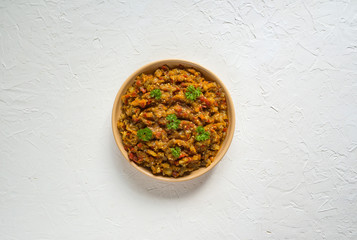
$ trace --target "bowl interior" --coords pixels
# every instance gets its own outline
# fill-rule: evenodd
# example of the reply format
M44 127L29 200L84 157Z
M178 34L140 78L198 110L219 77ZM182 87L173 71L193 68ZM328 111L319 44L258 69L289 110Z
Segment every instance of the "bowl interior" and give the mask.
M127 78L118 92L113 106L112 117L112 128L115 140L121 152L131 165L141 172L155 179L172 182L177 182L189 180L197 177L209 171L223 158L231 143L233 137L235 126L235 116L233 103L230 95L227 89L219 78L209 70L195 63L184 60L170 59L168 60L162 60L150 63L140 68ZM181 65L185 67L191 67L202 73L205 78L216 82L220 84L226 94L226 98L228 111L229 125L226 137L221 146L221 147L214 160L209 167L196 170L185 176L177 178L158 176L154 175L147 169L137 165L133 162L129 160L128 155L124 148L120 134L117 128L117 122L121 113L122 102L121 97L134 82L137 75L141 73L152 73L164 64L168 65L171 68Z

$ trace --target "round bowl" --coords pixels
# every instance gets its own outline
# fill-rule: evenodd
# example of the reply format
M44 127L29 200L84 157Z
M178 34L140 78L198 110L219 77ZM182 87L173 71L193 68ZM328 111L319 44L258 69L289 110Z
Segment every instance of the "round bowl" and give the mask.
M119 90L116 96L113 107L112 114L112 128L115 141L121 152L128 162L135 168L146 175L158 180L161 180L171 182L179 182L193 179L200 176L209 171L221 160L227 151L231 143L234 134L235 124L235 117L233 101L227 89L221 80L212 72L196 63L184 60L174 59L168 59L166 60L161 60L153 62L141 67L128 77ZM192 172L188 175L176 178L171 177L157 176L153 174L147 169L138 165L131 161L130 161L127 153L123 145L121 136L117 127L117 122L121 113L122 102L121 97L134 82L136 77L137 76L142 73L153 73L158 68L165 64L171 68L181 65L185 67L191 67L202 73L205 78L217 82L223 89L226 95L226 99L228 112L229 124L226 137L222 144L220 149L211 165L205 168L201 168Z

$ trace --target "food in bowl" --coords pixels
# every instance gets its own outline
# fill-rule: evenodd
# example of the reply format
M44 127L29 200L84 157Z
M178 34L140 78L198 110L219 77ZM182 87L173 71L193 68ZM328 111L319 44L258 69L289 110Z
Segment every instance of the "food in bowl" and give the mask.
M171 69L165 65L148 74L142 73L137 76L134 82L121 97L122 105L121 114L117 123L124 147L128 154L129 159L137 164L150 170L153 174L176 178L187 175L200 168L208 167L214 160L227 134L229 122L226 98L224 91L218 83L207 79L198 71L193 68L186 68L179 66Z

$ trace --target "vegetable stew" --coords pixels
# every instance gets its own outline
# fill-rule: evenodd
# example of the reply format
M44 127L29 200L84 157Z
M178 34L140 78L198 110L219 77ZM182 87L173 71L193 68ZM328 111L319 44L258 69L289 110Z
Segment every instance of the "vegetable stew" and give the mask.
M150 170L153 174L176 178L187 174L202 167L208 167L213 161L225 138L229 123L225 93L218 83L204 78L202 74L194 69L180 66L171 69L165 65L150 74L143 73L136 77L134 84L130 86L121 99L122 103L122 113L118 122L118 129L122 137L124 148L128 153L129 159L137 164Z

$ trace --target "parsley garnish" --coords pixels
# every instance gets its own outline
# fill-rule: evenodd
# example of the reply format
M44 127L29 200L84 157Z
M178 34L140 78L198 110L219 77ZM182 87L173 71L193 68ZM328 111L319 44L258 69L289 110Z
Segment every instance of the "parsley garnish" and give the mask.
M149 128L146 127L146 128L138 130L137 134L138 138L144 141L149 141L152 137L153 133L152 132Z
M162 94L160 89L155 89L150 92L150 96L156 98L154 99L159 100L160 99Z
M180 156L181 150L179 147L174 147L176 148L170 148L172 155L176 158L178 158Z
M199 134L196 136L196 140L199 141L204 141L210 138L210 133L204 130L205 129L201 126L198 126L196 130Z
M165 118L170 122L167 124L167 128L170 129L175 129L175 131L178 127L181 121L178 118L177 120L177 116L174 114L170 114Z
M197 99L196 98L200 96L201 94L201 90L198 88L196 88L192 85L191 85L187 87L185 94L186 98L193 101Z

